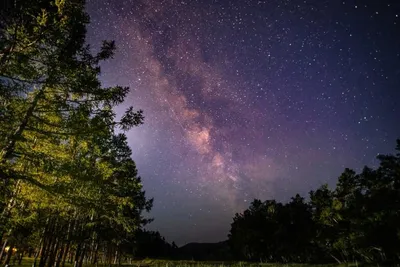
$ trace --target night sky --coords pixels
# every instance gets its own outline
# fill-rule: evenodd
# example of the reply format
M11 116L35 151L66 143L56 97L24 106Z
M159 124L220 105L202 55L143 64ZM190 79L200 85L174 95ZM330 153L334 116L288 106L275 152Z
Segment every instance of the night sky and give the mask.
M230 1L226 0L88 0L87 10L91 17L88 33L88 42L98 44L104 39L115 39L118 50L113 60L103 64L101 81L107 86L119 84L132 88L125 104L118 109L119 113L130 105L145 111L145 124L126 133L148 197L155 197L154 207L149 215L156 220L147 228L159 231L170 242L175 241L179 246L188 242L212 242L226 239L234 213L243 211L254 198L287 201L297 192L303 195L325 183L332 185L346 166L358 170L365 165L375 166L377 153L392 153L400 132L400 1L369 0L359 1L309 0Z

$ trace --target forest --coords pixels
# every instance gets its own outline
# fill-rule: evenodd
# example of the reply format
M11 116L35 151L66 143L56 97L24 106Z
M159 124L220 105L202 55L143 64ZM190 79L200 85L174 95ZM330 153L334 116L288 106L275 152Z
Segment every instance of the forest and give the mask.
M233 250L241 259L280 262L327 262L334 261L340 263L353 262L384 263L393 264L399 261L400 253L400 140L398 140L396 149L398 153L394 155L378 155L379 167L375 169L366 167L358 174L350 169L345 169L338 179L335 189L330 189L326 184L309 193L308 201L298 195L294 196L290 202L284 204L271 200L264 201L254 200L246 211L234 217L229 238Z
M46 0L17 1L5 0L5 8L0 9L0 200L0 261L2 265L20 264L23 257L31 257L34 267L58 267L72 264L76 267L81 267L85 264L120 264L143 258L294 263L346 263L353 262L393 264L400 262L400 140L397 141L397 155L378 155L379 166L375 168L365 167L359 174L348 168L340 175L334 188L324 185L304 197L296 195L287 204L272 200L254 200L247 210L234 216L227 240L217 244L194 245L178 248L174 243L170 244L157 232L147 231L144 227L153 220L144 215L151 210L153 203L146 195L127 140L126 132L144 122L144 111L129 107L118 119L114 110L127 96L129 88L120 86L103 87L99 79L101 63L113 58L116 47L115 41L104 40L97 51L85 43L86 30L90 18L85 12L85 2L80 0Z
M90 256L91 262L96 263L101 252L103 258L119 262L121 252L137 230L150 221L142 216L142 212L151 208L153 200L147 199L124 133L131 128L142 124L144 117L141 110L136 111L130 106L118 121L113 108L123 102L130 88L118 86L107 88L102 87L99 78L101 62L113 57L116 44L112 41L104 41L97 52L93 55L91 47L85 44L86 26L90 19L84 10L84 1L38 1L7 1L5 9L1 9L0 39L0 125L0 156L1 196L0 235L2 246L0 258L4 258L3 264L8 264L15 248L21 252L36 248L34 266L63 266L67 260L74 261L76 266L81 266L84 258Z

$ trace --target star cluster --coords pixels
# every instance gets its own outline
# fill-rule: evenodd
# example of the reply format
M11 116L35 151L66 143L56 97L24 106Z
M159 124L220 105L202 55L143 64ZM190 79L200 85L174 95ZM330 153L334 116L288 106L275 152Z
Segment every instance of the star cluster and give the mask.
M400 4L395 1L358 1L282 0L260 1L186 0L124 0L89 0L87 6L92 22L88 29L88 41L96 46L103 39L116 39L118 50L114 59L103 66L101 79L105 85L127 85L132 89L125 103L145 112L145 124L128 132L128 138L148 196L155 197L155 205L150 215L156 219L149 228L159 230L168 240L183 244L190 241L219 241L225 239L234 213L242 211L254 198L287 200L295 193L304 194L324 183L333 184L344 167L359 169L366 164L374 166L376 154L391 152L396 138L400 137L399 115L400 111Z

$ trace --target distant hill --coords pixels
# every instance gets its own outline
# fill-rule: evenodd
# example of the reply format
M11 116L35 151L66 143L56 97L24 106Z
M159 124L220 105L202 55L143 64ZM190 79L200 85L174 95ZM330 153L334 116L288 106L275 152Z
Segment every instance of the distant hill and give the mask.
M227 241L223 241L216 243L189 243L179 248L178 249L179 258L187 260L216 260L214 261L223 260L227 260L232 259L229 246Z

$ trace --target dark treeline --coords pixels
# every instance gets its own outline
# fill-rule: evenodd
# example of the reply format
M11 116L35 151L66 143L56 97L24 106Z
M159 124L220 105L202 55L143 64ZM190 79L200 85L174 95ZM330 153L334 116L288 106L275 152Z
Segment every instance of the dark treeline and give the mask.
M399 262L400 250L400 155L379 156L380 164L377 169L365 168L359 175L348 169L340 176L335 190L324 186L310 193L309 202L297 195L288 203L255 200L247 210L234 217L228 242L204 245L192 244L178 249L175 244L170 244L157 232L146 231L142 228L151 221L143 216L143 212L151 210L152 200L147 199L124 132L143 123L144 118L142 112L129 107L118 121L113 109L124 101L129 89L119 86L104 88L99 81L100 63L113 57L115 46L114 41L104 41L96 53L85 43L86 27L90 19L84 11L84 0L0 0L0 262L4 264L20 261L24 255L34 257L34 266L59 267L68 263L81 267L84 263L97 264L118 264L122 261L128 262L133 258L153 258L266 261L271 262L371 262L388 263Z
M161 236L159 232L150 231L144 230L139 230L130 244L132 245L130 249L132 255L137 259L151 258L154 259L178 259L178 248L174 242L171 244L166 241L164 237Z
M234 217L229 236L229 241L233 254L238 256L236 259L269 262L336 262L343 263L350 262L383 263L391 264L400 262L400 140L397 140L397 149L397 155L381 155L377 157L380 163L378 168L374 169L366 167L359 174L347 168L338 179L335 189L331 189L324 185L314 191L309 192L309 201L298 195L285 204L272 200L262 201L254 200L246 211Z
M228 240L223 242L215 243L191 243L179 248L170 245L161 238L146 238L146 247L155 249L142 250L141 257L163 258L189 260L230 261L239 260L244 261L294 263L363 263L392 265L400 262L400 140L397 140L396 155L378 155L379 166L374 169L366 167L358 175L354 170L347 169L339 176L336 186L331 190L326 184L309 193L308 200L297 194L288 203L281 203L275 200L254 200L248 209L234 217ZM166 256L166 251L171 254Z

